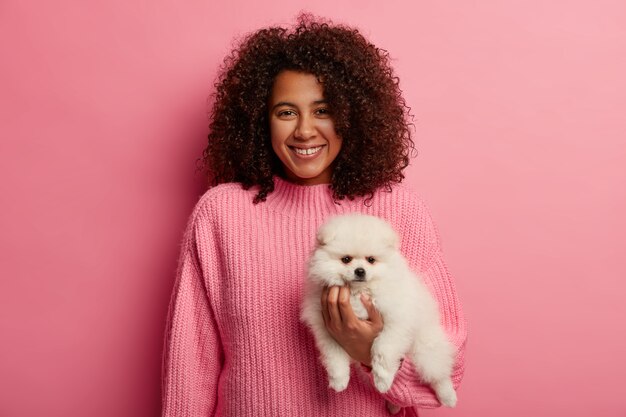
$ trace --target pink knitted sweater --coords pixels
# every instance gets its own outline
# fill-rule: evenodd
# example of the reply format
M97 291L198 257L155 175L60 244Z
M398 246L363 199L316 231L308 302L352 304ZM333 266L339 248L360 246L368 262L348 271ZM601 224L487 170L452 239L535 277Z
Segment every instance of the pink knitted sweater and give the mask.
M244 190L238 183L223 184L208 190L200 199L191 216L184 236L175 285L169 309L163 359L163 417L233 416L237 417L312 416L389 416L388 404L404 407L398 415L415 415L417 407L436 408L439 404L430 388L421 384L410 361L404 360L389 392L383 395L374 389L371 375L360 365L354 363L349 387L339 394L330 389L311 334L299 318L306 264L314 244L315 231L329 216L350 212L362 212L387 219L400 234L402 251L415 271L421 272L426 283L440 304L442 322L458 352L453 373L455 388L460 383L464 370L465 322L454 284L442 257L438 233L426 206L418 196L403 185L396 185L391 192L379 190L367 207L360 198L334 203L328 185L300 186L275 177L275 189L264 202L254 205L252 201L257 189Z

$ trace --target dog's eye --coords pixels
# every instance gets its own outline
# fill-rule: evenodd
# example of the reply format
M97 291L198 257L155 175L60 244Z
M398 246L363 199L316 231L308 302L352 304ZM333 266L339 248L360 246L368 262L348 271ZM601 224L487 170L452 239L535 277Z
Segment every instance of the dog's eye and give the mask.
M344 256L341 260L344 264L347 264L351 262L352 258L353 257L348 256Z
M370 264L374 264L375 262L375 258L370 256L371 257L367 257L366 259Z

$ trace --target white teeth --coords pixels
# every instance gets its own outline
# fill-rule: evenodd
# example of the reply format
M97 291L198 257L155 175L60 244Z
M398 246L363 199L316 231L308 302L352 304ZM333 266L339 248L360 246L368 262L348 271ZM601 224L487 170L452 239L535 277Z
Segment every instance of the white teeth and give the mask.
M321 146L313 148L305 149L294 148L295 152L299 154L306 155L311 155L319 151L322 147L323 146Z

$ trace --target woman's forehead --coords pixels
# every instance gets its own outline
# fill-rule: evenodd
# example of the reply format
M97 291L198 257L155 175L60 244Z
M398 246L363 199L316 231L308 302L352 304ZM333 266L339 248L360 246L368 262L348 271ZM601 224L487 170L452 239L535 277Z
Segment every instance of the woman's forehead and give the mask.
M314 74L290 70L286 70L279 73L276 77L274 82L270 99L272 106L275 106L281 102L294 105L315 105L325 102L323 86Z

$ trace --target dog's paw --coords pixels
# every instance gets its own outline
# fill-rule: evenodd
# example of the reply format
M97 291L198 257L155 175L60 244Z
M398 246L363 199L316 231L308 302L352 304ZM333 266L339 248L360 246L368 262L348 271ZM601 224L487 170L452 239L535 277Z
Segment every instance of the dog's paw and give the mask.
M456 392L453 389L452 391L446 392L442 394L438 394L438 398L441 403L445 406L450 407L452 408L456 406L457 400Z
M336 391L336 392L340 392L346 389L348 385L349 381L349 375L346 377L343 376L339 377L330 377L329 380L329 387Z
M448 407L455 407L457 402L457 396L455 391L452 385L451 381L446 381L439 384L435 384L433 388L435 389L436 395L441 404Z
M372 371L375 386L378 391L382 393L386 393L391 387L394 378L394 374L384 370L380 369L375 369L375 367Z

